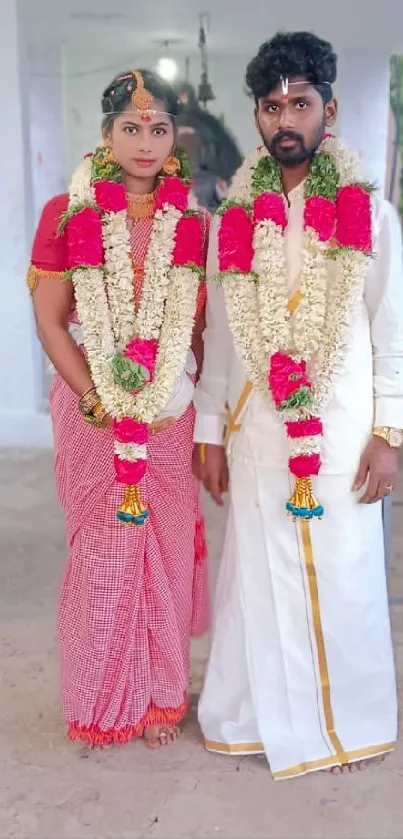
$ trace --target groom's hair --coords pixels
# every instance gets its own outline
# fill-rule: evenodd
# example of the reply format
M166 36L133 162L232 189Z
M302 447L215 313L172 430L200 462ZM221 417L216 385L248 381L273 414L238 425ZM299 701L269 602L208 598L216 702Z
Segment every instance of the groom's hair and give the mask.
M246 84L249 92L254 98L256 103L261 98L274 90L280 83L281 77L291 79L301 77L310 82L318 91L321 95L325 104L333 98L332 85L337 77L337 57L330 43L309 32L280 33L260 46L258 53L248 65L246 73Z

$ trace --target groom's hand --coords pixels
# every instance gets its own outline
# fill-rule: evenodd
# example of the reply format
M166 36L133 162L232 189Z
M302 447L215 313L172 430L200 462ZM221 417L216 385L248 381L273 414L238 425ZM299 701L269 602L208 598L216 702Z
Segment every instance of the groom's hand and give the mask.
M390 447L386 441L379 437L373 436L365 449L361 458L358 471L353 486L353 491L357 492L362 488L368 479L367 489L359 502L363 504L371 504L381 500L389 494L394 487L398 471L398 451Z
M195 449L194 466L194 471L196 475L203 483L206 489L214 500L219 506L223 506L223 494L227 492L229 481L229 474L226 454L224 446L208 444L202 445L198 444Z

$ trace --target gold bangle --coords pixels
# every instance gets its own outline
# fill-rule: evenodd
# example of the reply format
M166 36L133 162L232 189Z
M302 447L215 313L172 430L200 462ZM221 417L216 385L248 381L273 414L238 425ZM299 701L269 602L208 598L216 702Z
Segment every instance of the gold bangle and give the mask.
M206 445L207 444L204 443L200 444L200 461L201 465L205 465L206 461Z
M96 405L100 402L99 397L96 391L95 386L87 391L83 394L79 401L79 409L81 413L85 416L91 413Z
M101 415L106 413L104 407L99 399L98 400L92 410L92 416L97 417Z
M96 389L94 385L93 385L85 391L84 392L81 397L81 399L82 399L91 393L92 394L96 392Z
M107 415L107 411L99 400L94 407L92 411L93 423L96 426L101 426L104 420Z

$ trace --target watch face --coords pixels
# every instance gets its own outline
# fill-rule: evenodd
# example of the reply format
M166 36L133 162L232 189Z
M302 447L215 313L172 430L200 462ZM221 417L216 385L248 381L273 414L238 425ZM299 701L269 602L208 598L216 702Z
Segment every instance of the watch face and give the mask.
M391 429L390 434L390 445L394 448L399 448L401 445L403 441L403 435L401 431L396 429Z

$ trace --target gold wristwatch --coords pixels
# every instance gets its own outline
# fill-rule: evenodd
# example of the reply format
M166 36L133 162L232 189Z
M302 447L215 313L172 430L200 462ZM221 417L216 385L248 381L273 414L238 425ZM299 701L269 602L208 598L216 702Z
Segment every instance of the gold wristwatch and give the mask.
M389 446L393 449L398 449L402 446L403 442L403 429L393 428L384 426L380 426L373 429L373 435L381 438L385 440Z

